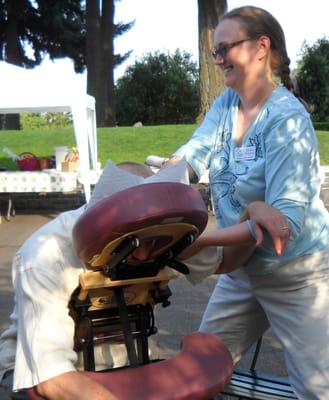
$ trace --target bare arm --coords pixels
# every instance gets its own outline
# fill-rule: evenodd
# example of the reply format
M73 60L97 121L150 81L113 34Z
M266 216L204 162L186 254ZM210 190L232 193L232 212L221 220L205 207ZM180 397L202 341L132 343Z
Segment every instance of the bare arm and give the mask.
M200 251L203 247L212 246L231 246L236 245L246 247L250 247L254 248L256 242L249 230L245 222L239 224L231 226L226 228L218 229L211 231L207 231L200 235L199 237L192 245L187 248L180 254L179 258L186 259L191 257Z
M223 259L216 272L214 273L218 274L227 273L232 271L242 266L251 255L253 253L255 246L246 246L240 245L242 246L225 246L223 249Z
M207 231L201 235L195 242L180 254L180 259L188 259L200 251L203 247L210 246L224 246L223 253L223 259L216 272L219 273L227 273L241 266L250 256L254 250L255 246L259 246L262 242L263 238L263 233L261 226L267 228L272 238L277 255L281 255L287 245L290 233L290 229L282 229L282 227L289 227L287 220L278 210L262 202L256 202L251 204L243 215L241 219L244 220L251 217L258 241L254 239L245 223L241 223L227 228L217 229L211 232Z
M68 372L41 383L37 387L37 392L42 396L50 400L71 400L75 399L84 400L118 400L116 396L112 395L105 387L94 381L81 372Z

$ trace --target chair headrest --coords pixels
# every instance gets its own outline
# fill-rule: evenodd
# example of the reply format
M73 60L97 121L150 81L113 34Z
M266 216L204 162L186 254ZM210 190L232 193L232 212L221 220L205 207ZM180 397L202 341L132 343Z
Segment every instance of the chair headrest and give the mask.
M189 230L199 235L205 229L208 218L207 210L203 200L198 191L185 184L173 182L159 182L139 185L118 192L98 202L81 215L73 229L73 245L79 257L87 266L96 267L102 265L110 255L113 248L112 243L119 244L121 240L131 233L144 239L151 235L158 239L157 243L158 247L157 254L168 249L168 245L174 244ZM106 255L100 256L104 249L107 248Z

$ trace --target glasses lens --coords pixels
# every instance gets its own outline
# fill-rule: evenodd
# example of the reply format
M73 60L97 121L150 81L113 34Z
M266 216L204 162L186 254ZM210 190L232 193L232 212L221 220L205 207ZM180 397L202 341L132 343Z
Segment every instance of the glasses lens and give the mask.
M212 54L215 60L217 57L224 58L225 58L229 50L230 46L227 44L221 44L217 47L216 47L212 53Z

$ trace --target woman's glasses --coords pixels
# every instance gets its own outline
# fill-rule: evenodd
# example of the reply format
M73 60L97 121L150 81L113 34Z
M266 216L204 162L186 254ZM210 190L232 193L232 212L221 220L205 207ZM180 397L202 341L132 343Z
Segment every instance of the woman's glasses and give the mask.
M226 57L228 53L232 48L241 44L244 42L249 41L254 39L248 38L246 38L241 40L230 43L220 43L217 47L216 46L212 52L212 56L216 61L217 57L224 58Z

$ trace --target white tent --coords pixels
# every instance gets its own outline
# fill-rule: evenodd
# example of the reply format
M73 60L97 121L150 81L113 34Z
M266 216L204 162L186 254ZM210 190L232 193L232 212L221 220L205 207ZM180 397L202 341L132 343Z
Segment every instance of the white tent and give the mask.
M81 84L76 76L66 77L56 75L54 68L48 69L46 73L39 67L29 70L18 67L4 62L0 62L0 114L18 113L25 112L71 112L73 117L74 130L78 150L80 157L80 172L85 191L86 201L90 199L90 168L97 170L97 138L95 108L95 101L94 97L87 95Z

